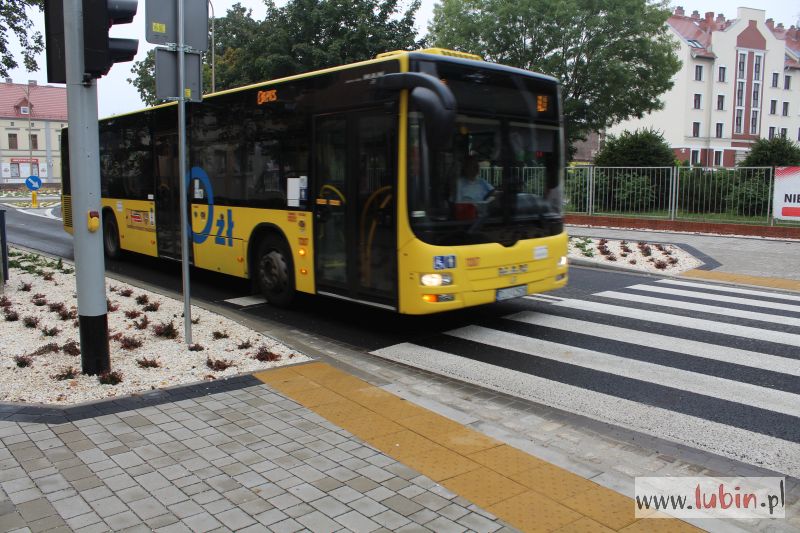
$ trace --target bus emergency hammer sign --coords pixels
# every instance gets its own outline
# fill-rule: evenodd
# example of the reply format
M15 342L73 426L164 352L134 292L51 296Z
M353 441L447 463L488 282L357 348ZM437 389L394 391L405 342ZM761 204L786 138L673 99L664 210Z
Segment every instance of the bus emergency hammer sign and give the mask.
M775 219L800 221L800 167L775 167L775 181L773 203L773 216Z

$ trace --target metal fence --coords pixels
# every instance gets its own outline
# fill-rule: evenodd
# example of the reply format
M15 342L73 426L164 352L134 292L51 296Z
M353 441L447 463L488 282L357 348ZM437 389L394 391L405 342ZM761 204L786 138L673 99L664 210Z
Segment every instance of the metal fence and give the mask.
M772 223L771 211L774 170L770 167L705 168L679 167L611 167L578 166L567 168L565 184L565 212L578 214L622 216L748 223Z

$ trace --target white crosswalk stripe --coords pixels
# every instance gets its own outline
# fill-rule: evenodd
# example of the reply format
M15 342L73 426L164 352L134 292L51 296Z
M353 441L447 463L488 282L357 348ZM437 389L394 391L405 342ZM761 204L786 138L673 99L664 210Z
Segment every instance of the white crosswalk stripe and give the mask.
M796 476L800 475L800 355L800 323L798 297L789 294L670 279L599 292L586 299L550 298L540 294L529 297L530 309L429 337L376 350L376 355L589 417L742 460ZM660 307L658 311L641 308L649 305Z

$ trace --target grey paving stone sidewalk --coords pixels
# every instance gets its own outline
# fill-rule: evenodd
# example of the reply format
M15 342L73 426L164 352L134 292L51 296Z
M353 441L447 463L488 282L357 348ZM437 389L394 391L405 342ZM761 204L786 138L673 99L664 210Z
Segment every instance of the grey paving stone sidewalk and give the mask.
M171 532L244 531L358 531L512 531L498 519L362 442L321 417L263 385L60 424L0 422L0 531L148 531Z

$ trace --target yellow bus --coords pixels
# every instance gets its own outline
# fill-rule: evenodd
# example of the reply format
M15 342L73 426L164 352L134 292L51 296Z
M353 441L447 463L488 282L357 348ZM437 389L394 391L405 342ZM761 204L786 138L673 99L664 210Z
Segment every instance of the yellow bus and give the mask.
M482 61L476 56L440 49L384 53L371 60L280 79L204 96L202 103L187 104L187 186L191 226L190 255L193 266L251 280L271 304L289 306L297 292L329 296L410 314L427 314L494 302L559 288L567 282L567 243L562 214L564 151L559 83L552 77ZM103 237L106 254L113 258L126 251L180 261L180 226L177 130L177 104L173 103L99 121ZM64 227L72 231L67 135L62 135Z

